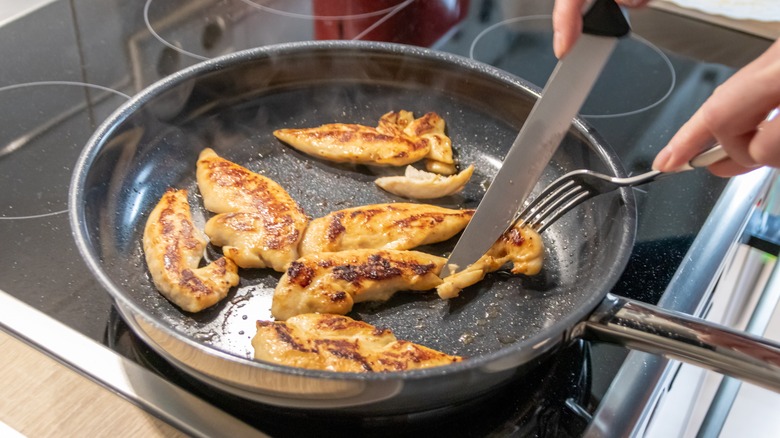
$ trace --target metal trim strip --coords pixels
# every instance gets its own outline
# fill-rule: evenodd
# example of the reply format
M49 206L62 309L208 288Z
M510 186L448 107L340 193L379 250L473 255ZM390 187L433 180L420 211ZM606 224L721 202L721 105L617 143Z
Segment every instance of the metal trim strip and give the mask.
M712 404L703 421L697 436L719 436L727 419L742 384L740 380L726 376L720 384ZM764 334L777 305L780 300L780 265L775 265L772 274L765 287L749 321L746 332L759 335Z

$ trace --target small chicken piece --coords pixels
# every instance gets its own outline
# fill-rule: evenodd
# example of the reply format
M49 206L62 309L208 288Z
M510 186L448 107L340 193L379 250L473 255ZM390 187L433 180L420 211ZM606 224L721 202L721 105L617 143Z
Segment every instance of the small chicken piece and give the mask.
M463 190L473 174L475 168L471 165L458 174L449 176L444 176L416 169L412 166L407 166L404 176L397 176L381 177L375 180L375 184L381 188L393 194L412 199L431 199L438 198L455 194Z
M444 121L433 112L415 120L409 111L387 113L381 117L376 128L355 124L334 123L312 128L290 129L280 129L273 132L276 137L296 149L311 156L336 162L384 166L403 166L428 157L454 166L450 139L444 135ZM449 151L449 163L447 157Z
M278 283L273 295L271 314L277 320L285 320L296 315L315 312L320 313L347 314L352 308L354 303L369 301L386 301L398 291L424 291L433 289L443 281L437 276L447 259L415 251L359 249L337 252L313 253L294 261Z
M426 139L430 143L431 147L430 151L426 157L426 170L439 174L446 175L454 175L457 171L453 158L452 145L451 139L445 135L445 122L437 113L429 112L423 116L414 120L404 128L403 133L410 136Z
M368 205L336 211L321 218L312 220L306 230L299 246L299 254L304 255L319 252L329 252L365 248L403 250L447 240L463 230L475 212L471 209L457 210L426 204L398 203Z
M458 296L461 290L480 281L489 273L499 269L508 262L513 262L511 272L515 274L536 275L541 271L544 255L544 246L540 235L532 229L517 224L501 236L486 254L473 264L463 270L444 278L442 284L436 287L438 295L443 299L450 299Z
M461 357L443 353L415 343L397 339L389 329L380 329L364 322L354 320L346 316L308 313L295 316L284 322L257 321L257 331L252 340L255 359L294 367L341 372L382 372L411 370L445 365L462 361Z
M427 172L446 176L451 176L457 173L457 169L455 164L447 164L439 161L427 159L425 165L425 169Z
M151 213L146 223L143 238L143 246L146 260L153 281L158 290L169 300L184 310L190 312L198 312L215 304L224 298L231 287L237 285L239 281L236 264L230 260L222 257L198 269L207 242L204 235L193 226L186 190L168 189Z
M200 154L197 165L197 181L206 209L219 214L207 221L205 231L215 245L223 246L223 253L243 268L271 268L282 273L292 261L298 258L297 246L308 223L308 218L292 197L278 184L272 180L218 156L212 149L206 148Z

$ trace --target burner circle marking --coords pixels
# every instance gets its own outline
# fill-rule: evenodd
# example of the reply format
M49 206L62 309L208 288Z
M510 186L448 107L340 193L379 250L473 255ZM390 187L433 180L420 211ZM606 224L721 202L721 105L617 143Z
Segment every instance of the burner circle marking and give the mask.
M149 17L149 9L151 4L153 0L147 0L144 6L143 15L145 24L147 28L151 35L161 43L166 46L178 52L189 56L199 60L204 61L210 59L210 58L190 52L169 42L157 33L151 24Z
M279 15L293 18L310 19L344 20L353 20L373 17L378 16L392 12L398 8L402 8L413 2L415 0L404 0L395 5L378 10L364 13L347 15L316 15L295 13L263 5L258 4L251 0L240 0L247 4L258 9Z
M629 38L640 43L651 50L660 57L664 67L669 71L669 86L666 88L661 96L656 98L651 102L638 108L611 114L580 113L581 117L596 119L600 119L622 117L637 114L648 110L659 105L663 102L670 96L676 85L676 73L673 64L666 54L656 46L645 39L632 33ZM527 16L517 17L501 21L486 28L477 35L472 42L469 51L469 55L471 59L480 60L476 58L477 45L490 33L513 24L522 23L538 20L545 20L545 28L543 33L551 36L552 32L549 25L551 21L551 15L531 15ZM552 63L556 63L557 61L552 54L552 45L550 42L549 50L544 54L552 59L548 60ZM486 61L481 61L502 68L494 62ZM549 71L544 78L545 82L549 75ZM587 108L588 99L584 105ZM544 82L536 85L543 86ZM502 58L496 58L498 62Z
M346 15L317 15L296 13L283 10L264 5L257 4L251 0L240 0L244 3L258 10L288 18L311 20L315 21L320 20L357 20L375 17L380 17L351 39L352 40L359 40L411 4L416 0L401 0L395 5L378 10L365 13ZM198 54L183 48L175 43L168 40L161 35L154 29L149 16L150 6L154 0L147 0L144 6L143 13L143 18L148 31L154 38L167 47L177 52L188 56L200 61L205 61L211 59L210 57ZM207 27L205 31L216 31L212 24L212 27ZM204 44L204 47L208 48L209 44Z
M76 107L62 114L55 115L37 130L29 132L7 143L0 146L0 158L11 154L23 148L31 142L34 141L37 136L42 135L48 130L83 110ZM39 81L16 84L0 87L0 93L31 87L44 86L76 86L96 89L112 93L128 99L131 97L121 92L101 85L70 81ZM59 210L36 214L10 214L8 211L0 212L0 220L20 220L44 218L58 215L69 212L67 208ZM13 210L14 204L6 206L6 210ZM67 184L64 189L67 191ZM64 196L67 198L67 192Z

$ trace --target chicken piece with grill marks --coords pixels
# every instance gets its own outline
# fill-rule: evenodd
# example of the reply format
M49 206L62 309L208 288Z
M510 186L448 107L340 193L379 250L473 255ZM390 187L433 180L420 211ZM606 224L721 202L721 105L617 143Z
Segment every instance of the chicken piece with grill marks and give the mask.
M283 322L257 321L257 331L252 340L255 359L295 367L341 372L379 372L411 370L451 364L462 360L460 356L449 355L415 343L397 339L391 330L378 328L364 322L354 320L346 316L310 313L295 316Z
M224 254L242 268L271 268L282 273L292 261L298 258L298 244L308 223L308 218L292 197L278 184L272 180L218 156L211 148L202 150L197 163L197 181L206 209L218 213L207 222L205 231L214 245L221 246Z
M477 261L463 270L444 278L442 282L437 288L438 295L443 299L450 299L458 296L461 290L482 280L489 273L497 270L509 262L513 263L511 271L514 274L537 275L541 270L544 257L544 246L540 235L531 228L516 224L497 240L490 250Z
M194 227L188 202L186 190L169 189L165 192L147 220L143 237L143 247L146 261L153 281L158 290L169 300L184 310L190 312L197 312L215 304L225 297L231 287L237 285L239 281L236 264L232 261L222 257L198 269L207 242L201 231Z
M366 248L403 250L447 240L463 230L475 212L471 209L455 210L428 204L395 203L360 206L333 212L323 217L312 220L306 230L299 246L299 254L304 255L319 252L330 252Z
M311 253L293 262L279 281L274 292L271 311L273 317L278 320L285 320L296 315L315 312L320 313L345 314L350 311L355 303L367 301L386 301L398 291L426 291L434 288L442 282L438 275L447 259L415 251L360 249L337 252Z
M419 119L414 119L411 112L405 111L387 113L381 117L376 128L357 124L335 123L309 128L280 129L273 132L276 137L296 149L311 156L335 162L384 166L402 166L413 163L425 158L441 163L440 170L444 172L450 165L453 174L454 168L450 139L444 134L444 121L434 113L429 113Z

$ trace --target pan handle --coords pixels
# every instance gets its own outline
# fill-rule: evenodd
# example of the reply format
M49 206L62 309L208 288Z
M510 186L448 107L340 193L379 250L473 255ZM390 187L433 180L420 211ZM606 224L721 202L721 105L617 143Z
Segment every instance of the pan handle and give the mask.
M735 330L678 312L666 310L656 306L608 294L590 318L577 325L572 335L592 340L607 342L679 360L716 371L780 393L780 344L775 342Z

